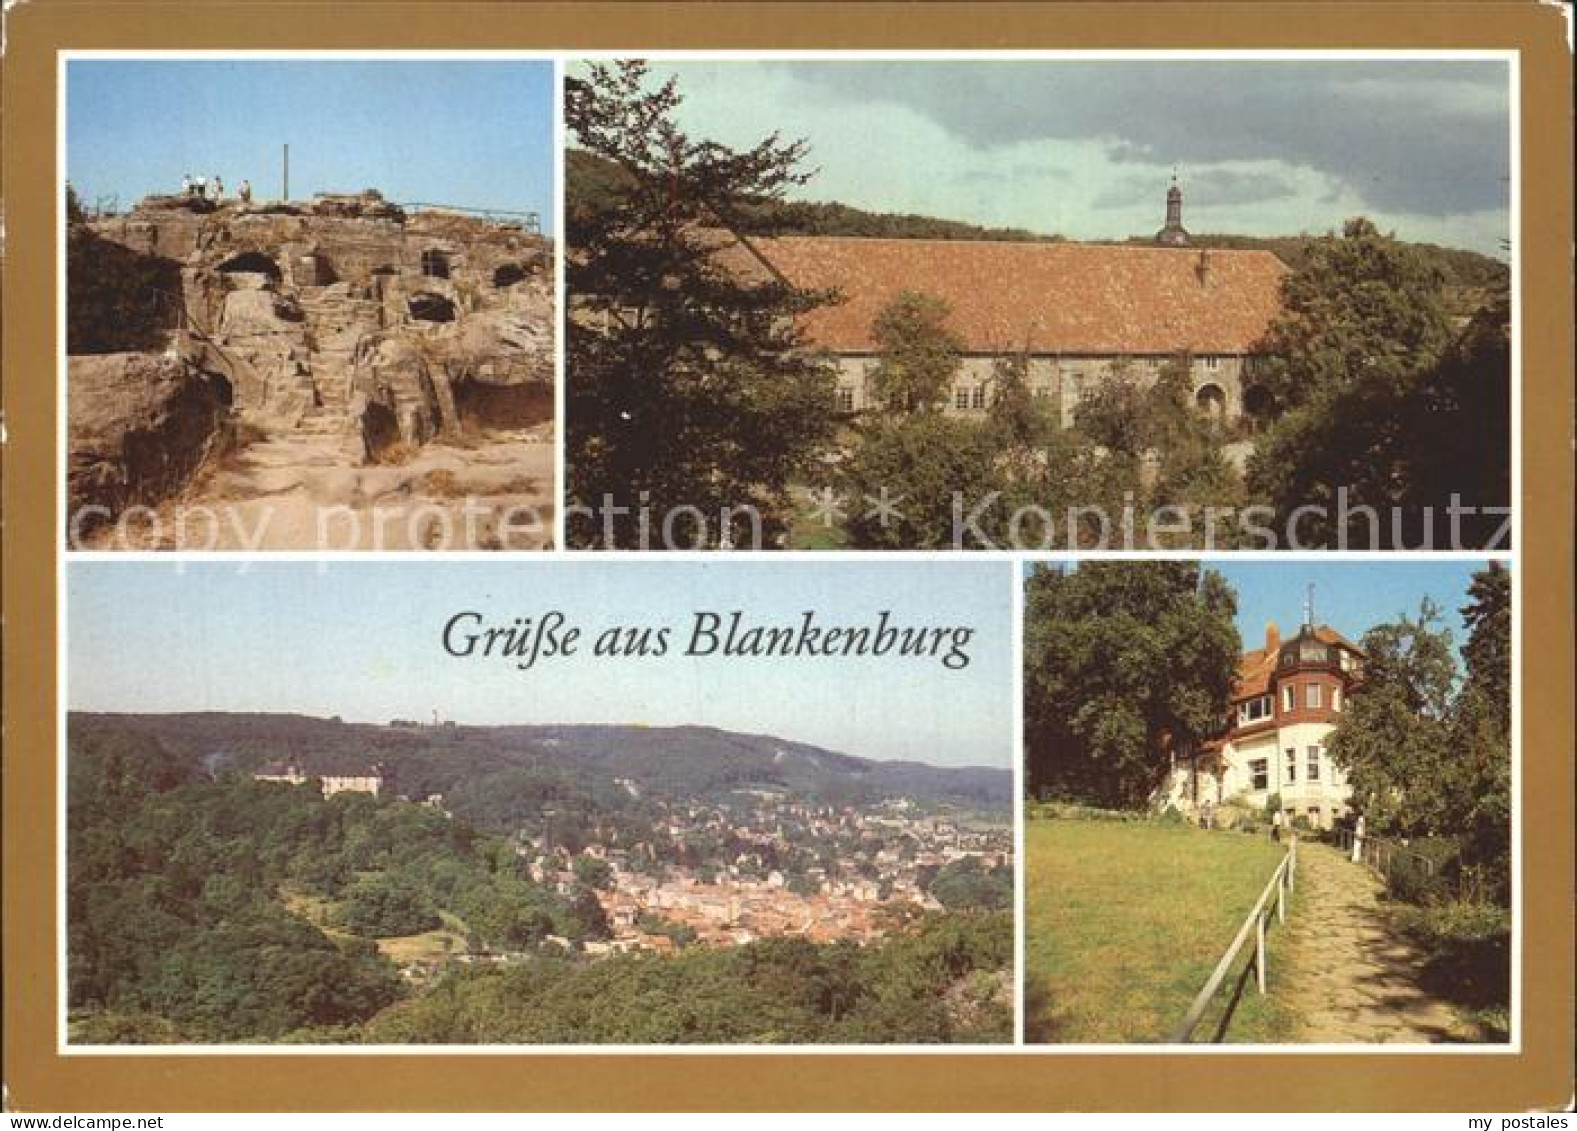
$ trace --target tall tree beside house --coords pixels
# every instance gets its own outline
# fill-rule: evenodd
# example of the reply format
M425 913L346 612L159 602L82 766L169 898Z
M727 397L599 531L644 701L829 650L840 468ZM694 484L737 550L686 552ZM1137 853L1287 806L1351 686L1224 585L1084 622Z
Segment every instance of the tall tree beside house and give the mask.
M1293 409L1360 382L1398 382L1427 369L1443 355L1451 340L1442 273L1413 248L1380 232L1372 222L1362 217L1347 221L1340 237L1332 236L1313 242L1301 267L1283 281L1283 311L1268 331L1258 378L1283 409Z
M1510 734L1511 574L1494 562L1473 577L1463 614L1470 632L1462 653L1465 671L1455 663L1449 632L1438 625L1438 610L1427 601L1416 618L1405 617L1370 630L1363 639L1369 655L1364 675L1328 745L1332 757L1347 773L1353 788L1353 805L1374 832L1400 836L1449 838L1456 846L1467 896L1509 901L1511 777Z
M947 326L950 309L946 301L928 294L903 290L877 314L870 329L878 351L878 362L870 378L874 394L885 411L899 414L938 411L947 397L962 360L962 340Z
M853 509L845 531L850 545L862 549L928 549L969 548L955 545L955 501L967 512L1001 484L988 432L976 421L939 412L961 364L962 343L948 326L949 309L944 300L904 290L876 314L870 330L880 352L870 383L881 408L870 418L842 470L841 481Z
M1242 478L1224 454L1221 422L1199 411L1193 402L1189 360L1186 356L1170 359L1161 366L1157 379L1147 395L1147 412L1156 467L1149 495L1150 508L1201 506L1236 507L1244 502Z
M1450 828L1448 800L1443 778L1453 754L1449 731L1453 691L1457 675L1449 631L1440 624L1438 607L1425 599L1416 617L1402 616L1395 621L1377 625L1364 634L1362 644L1367 656L1361 681L1327 744L1331 758L1346 774L1352 790L1351 805L1373 833L1403 836L1439 834Z
M1251 492L1275 508L1284 520L1301 506L1324 508L1301 512L1299 534L1304 544L1381 548L1428 546L1451 549L1448 506L1454 493L1463 505L1494 508L1509 503L1509 303L1494 301L1453 341L1442 276L1418 251L1381 234L1366 220L1349 221L1342 237L1317 242L1303 266L1284 285L1285 312L1268 333L1260 378L1285 412L1259 442L1247 470ZM1487 546L1501 525L1494 516L1479 516L1463 526L1458 547ZM1431 528L1418 509L1437 508ZM1412 513L1393 525L1392 507ZM1349 514L1344 524L1339 516L1344 501Z
M1460 546L1494 549L1511 501L1511 306L1509 289L1503 285L1493 290L1488 303L1476 312L1447 353L1414 389L1400 413L1413 424L1399 461L1405 473L1404 504L1412 507L1431 506L1441 513L1453 503L1476 512L1461 521ZM1437 535L1435 545L1446 545Z
M1072 495L1075 505L1100 507L1115 520L1127 503L1146 515L1161 508L1236 507L1244 501L1241 476L1225 457L1220 423L1199 412L1193 402L1189 360L1186 356L1169 359L1160 368L1154 381L1146 381L1126 359L1115 363L1108 378L1082 398L1075 410L1075 434L1093 448L1082 460L1047 463L1054 495ZM1231 544L1236 531L1223 525L1214 534L1217 545Z
M1015 454L1034 453L1061 429L1046 401L1035 396L1029 381L1029 356L1022 352L1002 356L993 363L990 403L985 421L993 444L1006 453Z
M640 507L661 518L681 507L696 508L710 520L707 543L721 542L718 516L728 508L755 507L769 545L787 524L789 482L814 463L831 438L834 382L830 369L802 353L793 318L829 298L796 288L774 275L750 282L722 268L717 255L730 241L728 216L743 201L775 200L810 176L800 168L806 145L772 136L739 151L683 133L672 119L680 98L673 79L653 88L644 63L592 64L588 77L566 81L565 121L581 147L619 169L582 199L571 179L568 195L566 280L572 306L567 335L567 438L570 500L569 535L573 545L636 546L641 538ZM674 537L689 543L696 533L693 524Z
M1074 570L1038 565L1026 580L1024 698L1027 786L1032 794L1065 798L1105 807L1143 808L1168 770L1168 751L1185 753L1217 732L1228 708L1241 644L1234 622L1236 596L1222 577L1193 563L1176 561L1086 562Z
M1502 903L1510 903L1511 775L1511 574L1504 566L1492 562L1486 570L1475 575L1468 591L1469 603L1462 611L1470 634L1462 651L1467 673L1452 712L1452 742L1455 752L1442 783L1448 798L1446 818L1460 840L1464 866L1472 870L1480 892Z

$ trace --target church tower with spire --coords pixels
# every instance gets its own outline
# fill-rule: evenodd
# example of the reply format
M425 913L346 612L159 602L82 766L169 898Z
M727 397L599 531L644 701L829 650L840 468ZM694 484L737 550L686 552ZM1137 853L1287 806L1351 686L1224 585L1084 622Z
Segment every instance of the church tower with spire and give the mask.
M1180 247L1189 247L1189 235L1182 223L1182 193L1177 181L1175 169L1166 197L1166 213L1165 226L1155 235L1155 241L1159 246Z

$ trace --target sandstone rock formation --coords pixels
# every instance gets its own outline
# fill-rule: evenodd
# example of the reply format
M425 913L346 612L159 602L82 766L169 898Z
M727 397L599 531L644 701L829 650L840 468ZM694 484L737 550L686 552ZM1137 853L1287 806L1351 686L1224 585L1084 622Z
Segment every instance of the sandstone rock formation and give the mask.
M549 241L520 225L446 211L410 212L370 192L319 196L308 202L241 205L175 197L149 197L126 215L94 220L93 232L102 240L179 265L180 294L169 296L169 365L228 393L243 444L280 444L279 453L259 453L259 462L276 467L310 448L312 466L352 468L395 462L436 439L474 446L489 439L536 442L551 436L553 355L552 250ZM108 434L117 412L136 413L140 398L161 396L162 384L141 394L129 391L133 373L165 372L143 366L124 371L116 389L93 377L79 383L74 359L68 407L75 429L79 415L95 433ZM71 487L73 496L96 502L114 477L96 474ZM186 466L185 457L172 452L170 468ZM142 424L129 415L124 427L135 432ZM86 469L100 457L85 449ZM154 476L169 491L180 484Z
M70 358L67 377L79 410L71 412L68 430L68 504L71 515L81 515L84 528L102 523L132 505L156 505L181 487L196 468L229 441L230 391L226 382L174 354L117 353Z

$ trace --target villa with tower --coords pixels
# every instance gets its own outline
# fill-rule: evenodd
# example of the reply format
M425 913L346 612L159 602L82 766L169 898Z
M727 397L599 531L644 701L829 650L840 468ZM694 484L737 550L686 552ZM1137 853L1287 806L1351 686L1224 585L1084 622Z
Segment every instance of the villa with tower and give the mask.
M801 315L800 326L811 348L828 354L838 370L837 407L846 415L877 407L869 378L879 362L871 325L880 311L905 291L925 293L944 300L965 355L944 408L958 414L983 414L990 402L997 361L1009 356L1025 356L1033 394L1052 403L1064 425L1072 424L1079 402L1121 366L1142 380L1154 380L1166 362L1182 358L1189 366L1192 396L1200 411L1229 421L1265 419L1276 408L1269 392L1254 382L1256 351L1281 307L1281 285L1289 269L1269 251L1194 248L1182 221L1183 193L1174 179L1166 195L1165 225L1149 244L1095 244L1058 241L983 241L814 236L735 237L718 250L718 258L735 275L839 294L841 301Z
M1342 771L1330 761L1325 742L1343 714L1353 687L1362 679L1364 651L1329 626L1313 624L1312 601L1306 607L1303 625L1294 637L1283 641L1275 624L1268 625L1263 647L1242 654L1227 719L1219 736L1195 750L1170 750L1167 776L1154 797L1158 808L1172 807L1197 819L1207 810L1231 802L1260 809L1275 795L1290 817L1302 816L1315 828L1326 828L1347 812L1351 789Z

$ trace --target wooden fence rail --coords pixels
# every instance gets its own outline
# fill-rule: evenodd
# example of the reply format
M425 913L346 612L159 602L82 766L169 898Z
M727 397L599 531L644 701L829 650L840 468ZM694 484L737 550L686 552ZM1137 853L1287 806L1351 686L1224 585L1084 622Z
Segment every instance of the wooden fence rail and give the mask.
M1266 987L1268 947L1266 933L1267 921L1272 911L1271 904L1274 897L1274 912L1279 922L1285 922L1287 898L1295 889L1298 838L1294 835L1288 848L1253 908L1245 918L1235 937L1181 1021L1168 1038L1170 1043L1188 1043L1212 1001L1220 990L1251 936L1254 941L1253 965L1258 992L1264 995Z
M1412 857L1427 876L1434 876L1436 869L1436 862L1434 858L1406 847L1389 838L1367 835L1357 839L1352 829L1336 829L1333 842L1343 853L1352 858L1355 838L1358 843L1357 859L1384 875L1388 875L1396 860L1403 857Z

